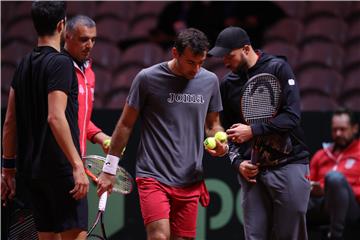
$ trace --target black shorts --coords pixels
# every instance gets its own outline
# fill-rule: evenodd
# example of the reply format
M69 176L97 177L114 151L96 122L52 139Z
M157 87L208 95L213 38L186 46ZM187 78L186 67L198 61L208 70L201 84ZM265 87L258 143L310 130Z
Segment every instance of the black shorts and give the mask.
M88 205L86 197L76 201L69 192L74 186L74 181L73 176L69 176L61 178L41 180L31 180L30 187L30 194L37 231L42 232L53 232L57 233L67 231L73 229L82 229L86 231L88 228Z

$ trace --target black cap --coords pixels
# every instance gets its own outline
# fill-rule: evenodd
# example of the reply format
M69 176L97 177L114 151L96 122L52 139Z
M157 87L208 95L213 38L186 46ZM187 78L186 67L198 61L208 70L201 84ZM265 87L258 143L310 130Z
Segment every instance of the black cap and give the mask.
M209 55L217 57L222 57L230 53L232 50L241 48L245 45L247 45L251 44L250 39L246 31L239 27L228 27L222 31L218 36L216 40L215 47L212 48L208 53Z

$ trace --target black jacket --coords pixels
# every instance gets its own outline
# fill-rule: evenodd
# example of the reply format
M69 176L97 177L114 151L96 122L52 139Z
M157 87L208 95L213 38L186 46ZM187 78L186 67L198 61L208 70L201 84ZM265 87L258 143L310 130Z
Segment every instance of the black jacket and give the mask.
M241 117L240 110L240 97L242 89L247 80L256 75L262 73L269 73L275 76L279 79L282 88L281 105L279 110L276 116L266 123L260 123L252 124L251 127L254 137L269 135L277 135L279 140L289 142L292 150L288 153L275 156L276 160L280 159L287 163L300 163L307 164L308 160L309 152L303 140L303 133L300 124L301 115L300 106L300 98L299 89L295 80L295 77L288 63L283 58L277 57L258 51L259 58L255 65L246 71L240 71L237 73L230 73L224 77L224 80L221 85L221 91L223 106L223 111L221 115L223 125L226 129L235 123L244 123ZM237 144L230 142L230 147L229 156L232 164L237 171L240 163L244 160L249 160L251 151L252 141L242 144Z

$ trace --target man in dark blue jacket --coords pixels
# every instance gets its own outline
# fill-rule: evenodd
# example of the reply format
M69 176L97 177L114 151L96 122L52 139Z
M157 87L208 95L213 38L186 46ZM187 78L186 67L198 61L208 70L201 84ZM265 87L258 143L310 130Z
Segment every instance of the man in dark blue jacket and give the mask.
M310 184L307 178L309 173L308 164L309 153L302 139L303 135L300 126L300 101L299 90L293 72L285 59L269 55L259 50L253 50L248 35L241 27L227 27L218 36L214 48L209 51L209 55L223 58L224 63L232 72L227 75L221 85L221 90L223 105L222 124L226 128L230 142L230 148L229 155L232 165L239 174L239 180L242 191L242 205L244 213L244 219L245 239L251 239L307 239L306 222L305 215L310 192ZM262 73L270 73L279 79L281 87L281 105L275 117L265 123L245 124L241 117L240 110L240 103L241 93L244 85L251 77ZM277 152L273 162L269 162L260 157L256 165L251 163L252 138L269 135L275 136L273 141L284 142L288 151L281 154Z

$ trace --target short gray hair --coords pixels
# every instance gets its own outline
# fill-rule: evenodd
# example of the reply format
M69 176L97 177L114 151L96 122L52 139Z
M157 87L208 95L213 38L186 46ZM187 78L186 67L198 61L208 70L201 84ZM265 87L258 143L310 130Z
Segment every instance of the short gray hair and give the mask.
M66 21L66 32L73 32L77 25L82 25L87 27L90 28L96 27L96 24L94 20L87 16L83 15L77 15Z

